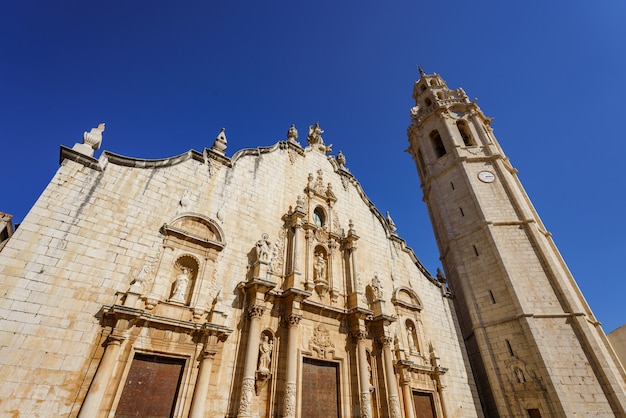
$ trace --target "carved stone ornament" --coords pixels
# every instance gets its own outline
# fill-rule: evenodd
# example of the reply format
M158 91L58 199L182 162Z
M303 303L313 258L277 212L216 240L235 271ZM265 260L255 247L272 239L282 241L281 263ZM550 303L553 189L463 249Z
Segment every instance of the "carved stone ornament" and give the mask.
M397 230L396 226L388 211L386 213L386 221L389 227L391 233L395 233Z
M258 319L262 317L264 313L265 309L266 308L260 305L254 304L248 307L248 314L251 319Z
M287 137L289 142L297 143L298 136L298 132L295 126L295 124L291 124L291 126L288 131L287 133Z
M361 417L364 418L370 418L372 417L371 408L371 402L370 400L371 396L369 391L361 393Z
M326 359L329 352L334 346L331 340L330 333L323 324L319 324L315 327L313 335L309 343L309 350L316 352L319 358Z
M79 152L82 154L92 157L94 153L94 151L100 148L102 140L102 133L105 129L105 123L100 123L97 128L93 128L88 132L84 132L83 137L83 143L76 143L72 149Z
M326 153L331 151L332 144L327 146L325 145L321 135L325 131L319 127L319 122L317 122L313 125L309 126L308 134L307 139L308 145L313 148Z
M252 403L254 391L254 378L247 377L243 379L241 390L241 396L238 414L238 416L243 417L252 417Z
M396 395L392 395L389 400L390 402L390 406L391 418L401 418L400 406L399 397Z
M220 132L217 136L211 148L213 150L221 154L224 154L224 152L227 146L227 141L225 133L225 128L222 128Z
M286 383L285 394L284 412L283 415L284 418L295 418L296 400L296 383Z
M285 320L286 325L289 327L297 327L299 324L302 318L302 316L297 314L291 313Z
M272 261L274 254L273 247L272 249L272 244L269 240L269 234L264 233L261 239L257 241L256 246L257 261L268 264Z

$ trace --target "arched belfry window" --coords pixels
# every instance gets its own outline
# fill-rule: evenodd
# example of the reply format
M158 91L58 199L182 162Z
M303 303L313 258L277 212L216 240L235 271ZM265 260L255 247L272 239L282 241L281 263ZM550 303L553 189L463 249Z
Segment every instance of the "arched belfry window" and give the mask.
M475 142L473 138L470 130L468 126L465 121L459 120L456 124L465 146L471 146L475 145Z
M446 154L446 150L440 135L438 131L436 130L435 130L430 133L430 136L433 148L437 157L437 158L441 157Z

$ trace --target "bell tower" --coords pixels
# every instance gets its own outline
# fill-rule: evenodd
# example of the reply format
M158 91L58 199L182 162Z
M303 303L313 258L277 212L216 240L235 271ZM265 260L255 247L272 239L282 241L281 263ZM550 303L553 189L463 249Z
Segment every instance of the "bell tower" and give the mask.
M424 200L428 208L445 272L453 292L463 334L486 417L541 417L626 416L626 375L604 334L519 180L513 167L495 138L490 122L474 101L469 100L462 88L450 89L438 74L426 74L420 69L420 77L414 86L413 97L416 105L411 109L411 124L408 128L409 149L417 166Z

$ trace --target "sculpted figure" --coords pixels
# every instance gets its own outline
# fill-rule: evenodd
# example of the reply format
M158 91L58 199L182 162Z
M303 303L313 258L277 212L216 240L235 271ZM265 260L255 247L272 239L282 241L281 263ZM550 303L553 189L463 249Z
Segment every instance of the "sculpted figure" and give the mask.
M372 292L376 300L379 300L383 298L383 285L379 278L377 274L373 277L371 287L372 288Z
M274 345L273 340L269 340L268 335L264 334L261 341L259 348L259 365L258 370L261 372L270 372L271 355L272 357L273 345Z
M298 132L295 126L295 124L292 124L287 133L287 137L289 141L295 142L298 138Z
M326 261L322 252L316 253L316 261L314 266L315 280L316 283L327 283L326 276Z
M185 293L187 289L189 283L191 270L186 267L182 267L182 273L178 275L175 284L174 290L172 295L171 300L176 301L183 302L184 300Z
M323 140L321 136L324 132L325 131L320 128L319 123L320 122L317 122L313 125L309 126L308 135L307 140L309 144L324 144Z
M268 234L263 234L261 239L257 241L256 248L258 262L270 263L271 259L271 244Z

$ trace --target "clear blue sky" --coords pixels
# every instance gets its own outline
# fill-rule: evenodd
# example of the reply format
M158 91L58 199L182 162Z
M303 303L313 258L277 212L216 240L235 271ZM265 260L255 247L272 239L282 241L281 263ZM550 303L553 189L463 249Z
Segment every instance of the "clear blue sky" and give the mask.
M620 0L551 2L382 1L119 1L93 2L83 1L5 1L0 4L0 209L21 221L58 168L59 146L79 143L83 132L105 121L103 149L133 157L160 158L210 146L221 127L227 127L228 156L242 148L269 145L283 139L291 122L303 133L317 119L325 132L324 139L347 156L347 164L381 212L390 211L400 233L431 272L440 266L430 223L421 196L416 170L406 149L412 86L418 75L415 65L442 75L451 88L462 87L494 121L495 133L593 309L607 332L626 322L625 238L626 228L624 102L626 95L626 3Z

